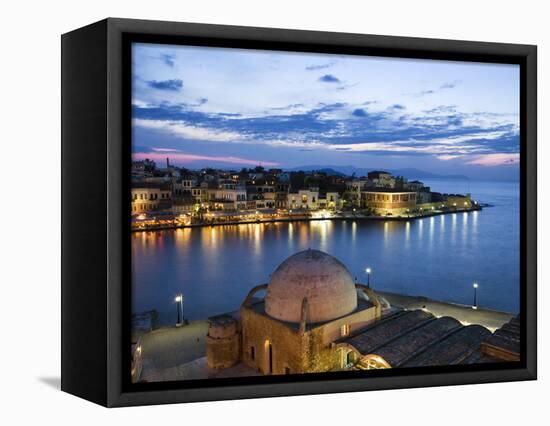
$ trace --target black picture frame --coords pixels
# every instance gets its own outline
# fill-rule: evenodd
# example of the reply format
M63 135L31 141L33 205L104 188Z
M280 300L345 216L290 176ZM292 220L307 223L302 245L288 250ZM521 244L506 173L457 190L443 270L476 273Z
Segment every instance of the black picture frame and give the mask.
M62 35L62 390L108 407L137 405L388 389L526 380L536 380L537 316L537 184L536 180L537 100L537 46L524 45L383 36L121 19L110 18ZM130 249L129 197L130 137L130 42L147 42L310 52L520 64L520 218L521 255L520 276L521 361L501 364L385 370L370 373L368 378L352 372L293 376L269 376L253 378L135 384L130 384Z

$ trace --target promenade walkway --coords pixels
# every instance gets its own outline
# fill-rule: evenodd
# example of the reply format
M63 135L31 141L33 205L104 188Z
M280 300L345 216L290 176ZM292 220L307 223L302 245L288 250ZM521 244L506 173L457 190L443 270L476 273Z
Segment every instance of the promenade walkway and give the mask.
M152 372L164 370L176 367L193 361L206 355L206 348L205 339L208 329L208 321L204 320L193 321L188 324L181 327L163 327L144 334L140 337L139 342L142 348L142 353L143 367L141 377L144 378Z
M418 309L425 309L437 316L449 316L456 319L465 325L472 324L478 324L487 328L492 332L512 319L516 314L481 308L475 309L468 305L463 305L439 301L419 296L409 296L388 292L381 292L375 290L377 294L383 297L393 306L409 310Z

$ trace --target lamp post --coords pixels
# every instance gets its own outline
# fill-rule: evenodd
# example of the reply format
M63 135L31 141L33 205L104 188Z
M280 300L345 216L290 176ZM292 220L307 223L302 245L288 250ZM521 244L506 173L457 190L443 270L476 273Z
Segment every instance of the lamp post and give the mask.
M474 297L472 309L477 309L477 295L478 283L473 283L474 293Z
M181 293L175 297L176 306L177 310L177 320L176 327L178 327L182 325L183 321L183 297Z
M372 271L370 267L368 267L367 269L366 267L367 279L367 287L370 288L370 277L371 271Z

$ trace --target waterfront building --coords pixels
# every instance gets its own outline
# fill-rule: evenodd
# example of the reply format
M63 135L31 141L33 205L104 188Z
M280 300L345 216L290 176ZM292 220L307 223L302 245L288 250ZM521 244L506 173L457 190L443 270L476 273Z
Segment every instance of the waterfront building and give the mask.
M365 179L354 179L346 181L346 191L359 194L363 188L369 185L369 181Z
M196 202L194 198L188 195L181 197L174 197L172 200L172 211L175 215L186 214L192 214L195 210Z
M365 188L371 185L371 181L364 179L354 179L346 181L346 190L345 197L348 202L348 206L359 206L361 197L361 191Z
M170 208L172 203L172 191L169 185L152 183L140 182L142 183L135 183L131 190L131 208L133 214L146 213L146 212L162 210Z
M367 175L369 181L372 182L373 186L377 187L388 188L394 188L396 183L396 179L389 172L381 171L370 171Z
M461 195L463 194L444 194L444 199L445 197L447 207L452 208L456 208L460 209L467 208L471 208L472 204L471 195L469 194Z
M192 190L192 188L196 187L197 183L197 181L195 177L191 176L184 176L174 184L174 194L180 195L187 194L191 194Z
M449 316L436 317L424 309L408 310L393 307L369 287L355 282L345 265L327 253L312 249L293 254L276 268L268 284L261 284L251 289L237 314L225 314L210 318L206 346L206 361L210 370L228 369L240 363L261 374L290 374L365 369L463 364L491 362L513 356L514 346L501 338L489 340L492 335L488 329L479 325L464 325ZM481 345L488 341L484 352ZM505 347L505 351L499 351L498 347Z
M200 203L202 200L203 202L203 188L199 187L195 187L191 188L191 195L194 197L196 201ZM204 190L205 193L208 191Z
M427 204L432 202L432 193L428 191L422 190L417 192L417 204Z
M328 192L324 195L320 194L318 205L318 209L340 210L342 205L340 196L338 192Z
M259 208L274 208L276 205L276 194L277 194L275 182L270 180L269 183L264 183L260 185L256 186L257 193L263 195L263 201L260 203L264 206L256 206Z
M299 208L303 209L314 210L318 208L319 192L318 188L310 188L308 189L300 189L296 198L296 204L291 208Z
M409 181L406 185L406 189L407 189L414 191L418 191L416 192L423 190L424 186L424 183L420 181L416 180L412 181Z
M272 275L269 284L259 285L251 290L240 308L239 319L226 315L211 318L207 341L207 360L209 368L228 368L240 362L264 374L282 374L327 371L340 367L339 353L330 344L365 326L381 315L382 306L378 299L372 299L372 292L364 287L357 288L346 267L331 255L315 250L308 250L293 255L280 265ZM264 298L258 299L258 293L266 293Z
M273 192L263 192L261 187L252 186L248 186L246 191L247 195L247 209L254 210L258 209L275 208L275 200L276 194L273 189Z
M288 198L290 185L286 182L278 182L276 186L275 199L275 207L279 209L288 209Z
M370 188L361 191L361 208L373 210L375 213L385 215L394 215L405 214L415 209L417 202L417 193L413 191L409 191L386 188Z
M319 198L319 191L315 188L310 189L301 189L296 192L290 192L288 195L288 209L297 209L314 210L318 208Z
M222 209L223 210L246 210L247 193L246 189L237 186L233 183L226 183L220 188L210 189L206 189L207 195L208 193L207 200L208 208L216 210Z

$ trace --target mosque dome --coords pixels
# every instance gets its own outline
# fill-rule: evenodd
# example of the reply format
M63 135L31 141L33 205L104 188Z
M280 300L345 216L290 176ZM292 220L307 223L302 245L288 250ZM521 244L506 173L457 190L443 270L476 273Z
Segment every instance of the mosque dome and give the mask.
M301 318L302 300L307 297L307 322L313 323L327 321L347 315L357 308L357 294L353 278L345 266L333 256L321 251L311 249L294 254L281 263L272 275L266 291L265 308L268 315L279 320L291 322L299 322Z

